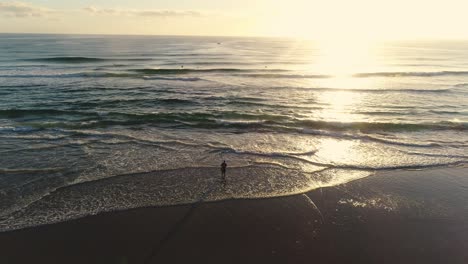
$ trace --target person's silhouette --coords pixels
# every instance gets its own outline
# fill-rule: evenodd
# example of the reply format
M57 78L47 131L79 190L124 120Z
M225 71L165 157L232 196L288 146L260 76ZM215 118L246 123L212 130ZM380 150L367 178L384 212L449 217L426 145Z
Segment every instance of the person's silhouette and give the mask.
M221 173L223 181L227 180L226 179L226 171L227 165L225 159L221 165Z

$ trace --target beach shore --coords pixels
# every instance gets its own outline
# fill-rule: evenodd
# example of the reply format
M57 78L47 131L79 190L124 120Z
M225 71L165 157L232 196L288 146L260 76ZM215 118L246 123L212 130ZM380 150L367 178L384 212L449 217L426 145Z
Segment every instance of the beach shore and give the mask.
M318 189L299 195L266 199L234 200L167 207L142 208L101 214L61 223L8 232L0 233L0 263L10 264L21 263L227 263L434 263L468 263L468 168L454 167L424 170L380 172L369 177L337 186Z

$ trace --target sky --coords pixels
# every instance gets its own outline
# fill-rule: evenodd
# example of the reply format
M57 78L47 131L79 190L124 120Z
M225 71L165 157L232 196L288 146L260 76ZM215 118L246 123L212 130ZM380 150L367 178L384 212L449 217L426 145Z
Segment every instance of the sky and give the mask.
M118 34L163 35L272 36L278 36L336 40L362 39L468 39L468 17L465 13L468 8L468 0L289 0L157 0L65 0L4 1L0 0L0 33L53 33L76 34Z

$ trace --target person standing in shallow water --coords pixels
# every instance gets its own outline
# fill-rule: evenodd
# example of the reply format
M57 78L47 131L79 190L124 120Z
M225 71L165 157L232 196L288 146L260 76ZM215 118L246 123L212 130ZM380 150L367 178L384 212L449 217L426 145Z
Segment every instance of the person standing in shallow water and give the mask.
M225 159L221 165L221 173L223 181L227 180L226 179L226 171L227 165Z

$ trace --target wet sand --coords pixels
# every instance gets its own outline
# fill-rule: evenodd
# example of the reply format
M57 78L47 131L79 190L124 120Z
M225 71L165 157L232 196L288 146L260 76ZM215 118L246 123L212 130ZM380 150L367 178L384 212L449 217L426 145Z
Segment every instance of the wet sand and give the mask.
M144 208L101 214L67 222L9 232L0 233L0 263L242 263L468 263L468 168L443 168L430 170L381 172L370 177L342 185L314 190L305 194L277 198L250 200L235 200L168 207Z

